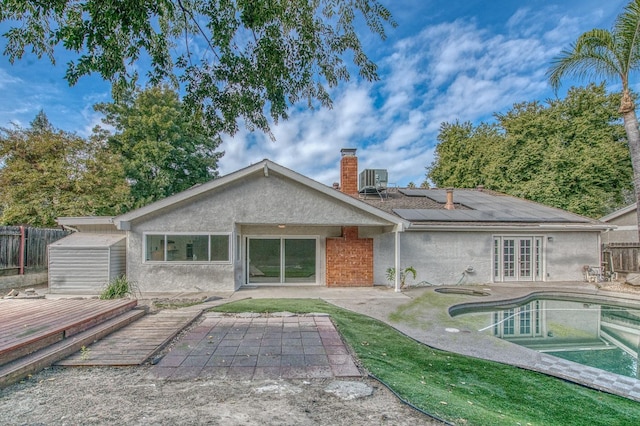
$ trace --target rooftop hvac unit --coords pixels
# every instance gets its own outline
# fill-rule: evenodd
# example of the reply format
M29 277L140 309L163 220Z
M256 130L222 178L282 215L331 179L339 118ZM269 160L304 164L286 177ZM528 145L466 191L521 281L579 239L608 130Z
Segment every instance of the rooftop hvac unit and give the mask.
M368 189L372 189L375 191L384 190L387 188L388 180L388 173L386 169L364 169L359 175L359 190L362 192Z

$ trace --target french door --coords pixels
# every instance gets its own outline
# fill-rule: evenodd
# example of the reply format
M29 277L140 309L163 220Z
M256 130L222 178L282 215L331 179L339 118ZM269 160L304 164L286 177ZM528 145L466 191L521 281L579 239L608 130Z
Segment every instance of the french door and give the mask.
M543 280L543 268L542 237L529 236L523 237L501 236L503 237L494 237L494 281L539 281Z
M248 237L247 242L247 283L252 284L315 284L317 273L317 238Z

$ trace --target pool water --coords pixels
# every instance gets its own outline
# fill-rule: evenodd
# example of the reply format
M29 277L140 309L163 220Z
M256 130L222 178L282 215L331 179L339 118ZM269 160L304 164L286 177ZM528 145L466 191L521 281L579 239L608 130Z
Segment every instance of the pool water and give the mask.
M640 349L640 309L628 307L598 304L591 301L562 300L557 299L534 299L518 305L494 306L490 308L469 308L453 309L451 314L462 321L468 327L477 329L479 332L495 336L519 345L578 363L634 378L640 378L638 370L638 356Z

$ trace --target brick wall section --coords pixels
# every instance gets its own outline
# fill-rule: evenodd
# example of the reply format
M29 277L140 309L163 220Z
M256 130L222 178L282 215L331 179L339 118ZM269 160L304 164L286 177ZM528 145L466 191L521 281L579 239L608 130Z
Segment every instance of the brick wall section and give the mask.
M355 154L355 149L343 149L340 165L340 188L343 193L353 196L358 196L358 160Z
M343 227L342 237L336 238L327 238L326 243L326 273L327 287L358 287L373 286L373 239L358 239L358 227Z

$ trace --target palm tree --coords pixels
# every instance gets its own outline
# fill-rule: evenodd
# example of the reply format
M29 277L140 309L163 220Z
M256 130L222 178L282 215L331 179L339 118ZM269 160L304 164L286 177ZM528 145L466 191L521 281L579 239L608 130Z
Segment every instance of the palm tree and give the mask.
M623 119L631 157L633 172L633 181L636 200L640 200L640 133L637 120L634 101L629 88L629 76L631 72L640 69L640 0L632 0L617 18L611 31L599 29L590 30L581 35L567 50L563 50L554 60L548 72L549 81L552 87L557 90L563 77L570 75L579 78L587 77L620 79L622 86L622 94L619 112ZM640 224L640 201L638 207L638 220Z

